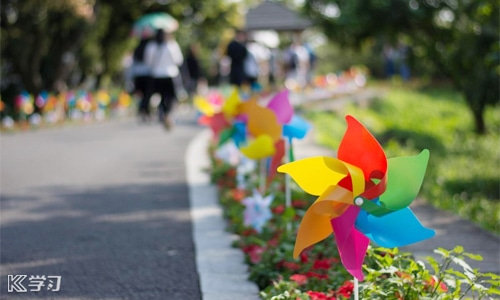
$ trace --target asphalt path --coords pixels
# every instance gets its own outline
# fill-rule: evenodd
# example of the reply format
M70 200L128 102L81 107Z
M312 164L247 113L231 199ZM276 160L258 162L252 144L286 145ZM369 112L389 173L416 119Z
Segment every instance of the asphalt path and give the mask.
M199 299L201 296L195 262L191 220L184 162L185 151L190 140L200 129L194 122L194 116L185 115L180 117L173 131L167 132L159 123L139 124L132 118L107 121L100 123L1 135L1 179L0 253L1 257L1 299ZM16 292L16 282L25 287L28 292ZM12 292L8 291L8 275L17 275L10 280ZM28 279L35 275L45 276L45 280ZM39 292L36 282L43 282ZM60 275L60 288L56 289L58 279ZM22 282L18 275L27 275Z

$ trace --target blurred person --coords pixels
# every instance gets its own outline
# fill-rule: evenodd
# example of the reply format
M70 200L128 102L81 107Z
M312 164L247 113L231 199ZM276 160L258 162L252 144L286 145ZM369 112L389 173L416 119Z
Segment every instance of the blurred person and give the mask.
M152 80L151 89L151 94L158 93L161 97L159 108L159 118L167 130L172 129L173 123L170 114L174 104L177 99L177 90L176 82L180 76L180 67L183 63L183 56L179 46L172 33L166 33L160 28L156 34L154 41L148 44L145 50L145 60L147 64L151 69Z
M293 85L297 89L301 90L305 88L307 84L307 77L309 72L310 66L310 58L309 53L305 46L302 44L300 36L295 35L292 43L289 48L285 51L284 55L284 59L286 71L286 85L291 86Z
M230 71L229 76L229 83L238 87L242 85L245 80L245 76L244 63L248 53L246 46L246 40L247 36L245 31L237 30L234 38L228 45L226 49L227 56L231 59Z
M150 106L150 98L151 94L148 90L151 80L151 68L146 63L144 59L145 57L145 51L147 44L151 41L151 37L147 35L142 35L140 41L138 45L135 49L133 53L132 62L130 69L131 74L133 82L133 93L140 95L140 100L138 109L138 113L142 121L148 121L150 117L149 104Z
M259 43L252 37L250 37L246 46L248 51L247 56L245 60L245 69L247 77L247 81L250 86L255 89L259 89L261 83L267 83L261 81L267 81L267 77L269 73L269 66L271 54L270 50L266 47Z
M203 76L201 68L199 61L199 46L193 43L189 45L185 57L186 70L187 76L185 76L186 80L186 87L188 94L190 98L196 93L198 89L198 85Z

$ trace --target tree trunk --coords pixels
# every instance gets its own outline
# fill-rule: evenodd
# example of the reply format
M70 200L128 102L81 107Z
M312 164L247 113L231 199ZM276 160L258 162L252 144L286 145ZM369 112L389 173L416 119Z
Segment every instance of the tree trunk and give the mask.
M473 110L473 114L475 125L475 130L478 135L485 135L487 132L486 126L484 118L484 108L480 109L477 109Z

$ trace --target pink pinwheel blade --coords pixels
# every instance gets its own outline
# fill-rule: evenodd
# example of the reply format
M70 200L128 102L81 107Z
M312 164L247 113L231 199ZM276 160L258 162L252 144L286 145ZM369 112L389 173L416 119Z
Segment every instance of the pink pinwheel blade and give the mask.
M274 96L267 106L267 108L271 109L275 114L279 123L284 124L288 123L291 119L294 113L294 109L289 100L289 90L283 90Z
M362 272L362 266L370 240L360 232L354 228L354 224L358 215L360 208L356 206L352 206L347 209L345 213L339 217L331 220L331 224L333 228L341 260L344 266L348 272L360 281L364 279L364 276Z

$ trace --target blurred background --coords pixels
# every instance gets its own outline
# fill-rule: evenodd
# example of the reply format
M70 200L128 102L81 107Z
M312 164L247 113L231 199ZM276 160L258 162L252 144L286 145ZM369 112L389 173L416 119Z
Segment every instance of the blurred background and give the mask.
M154 12L166 12L179 22L175 36L184 52L194 42L199 49L199 59L204 78L212 86L224 83L227 66L224 56L225 47L232 37L235 28L250 29L253 37L270 49L285 50L297 34L312 48L317 59L314 70L315 75L337 73L355 66L362 66L368 70L371 78L396 78L406 81L412 78L449 83L463 94L475 118L476 132L486 132L483 116L485 105L499 102L499 3L495 0L384 0L373 1L353 0L285 0L281 1L237 0L135 0L1 0L1 87L2 113L16 116L15 98L23 91L35 97L41 93L58 93L73 89L95 90L115 88L130 90L127 74L133 51L140 41L132 31L133 24L143 15ZM298 28L249 28L247 14L265 3L277 4L295 13L296 22L307 21ZM268 14L263 21L288 17Z

